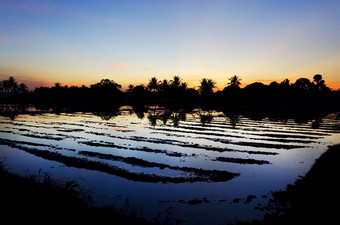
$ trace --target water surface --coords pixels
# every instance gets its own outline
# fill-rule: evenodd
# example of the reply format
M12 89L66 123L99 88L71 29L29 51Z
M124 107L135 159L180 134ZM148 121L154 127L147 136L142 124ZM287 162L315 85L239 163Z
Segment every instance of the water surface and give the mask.
M32 107L14 116L3 113L0 117L0 157L5 159L8 166L14 172L24 175L37 172L41 169L55 176L76 179L88 189L93 191L94 204L99 206L114 205L128 213L134 213L149 219L169 215L173 218L180 218L184 224L226 224L241 220L261 219L264 212L258 209L268 201L271 192L283 189L308 171L318 157L326 150L328 145L336 143L339 138L339 113L327 113L317 116L272 116L247 113L232 113L228 110L174 109L155 107L137 109L125 105L118 110L107 112L40 112Z

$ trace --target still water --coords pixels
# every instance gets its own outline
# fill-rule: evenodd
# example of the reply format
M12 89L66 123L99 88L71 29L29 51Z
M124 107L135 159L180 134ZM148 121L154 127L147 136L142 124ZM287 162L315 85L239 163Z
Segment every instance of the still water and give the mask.
M338 143L340 139L339 113L324 113L318 116L290 115L271 116L258 113L231 112L227 110L181 109L172 109L157 107L141 108L137 109L129 106L125 106L110 112L40 112L32 107L14 116L3 113L0 117L0 158L5 160L8 167L13 172L23 175L36 174L40 169L55 177L75 179L87 189L92 190L93 204L97 206L114 206L121 209L127 214L132 214L150 219L166 217L181 220L183 224L224 224L262 218L264 212L259 209L270 199L270 192L281 190L307 172L316 160L330 145Z

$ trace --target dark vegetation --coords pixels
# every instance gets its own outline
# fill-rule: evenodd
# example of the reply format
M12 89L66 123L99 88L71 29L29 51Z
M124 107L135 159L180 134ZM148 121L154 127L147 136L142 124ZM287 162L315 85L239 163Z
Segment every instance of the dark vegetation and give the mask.
M291 104L333 105L340 103L340 90L334 91L328 87L320 74L315 74L312 81L307 78L299 78L293 84L287 79L281 82L272 81L268 86L260 82L255 82L240 89L241 79L236 75L230 78L225 88L221 91L214 92L217 83L212 79L204 78L200 80L200 85L197 89L188 87L187 83L182 80L179 76L174 76L172 80L166 80L160 81L156 77L152 77L147 85L142 84L137 86L131 85L125 92L121 91L121 85L112 80L107 79L103 79L99 82L88 86L82 85L82 87L62 85L58 82L52 87L40 87L30 92L24 83L18 84L14 77L10 77L0 82L0 103L34 103L37 108L46 108L48 109L52 107L56 110L68 106L82 106L91 107L98 110L99 104L104 110L106 105L133 104L145 105L156 104L163 104L168 105L174 104L235 105L249 105L268 104L272 105ZM209 116L203 119L209 120Z
M237 223L238 225L277 224L337 224L339 220L338 213L338 204L340 200L340 196L339 192L340 188L339 176L340 166L339 162L340 154L340 145L331 146L316 162L308 173L303 177L296 181L295 185L288 185L286 190L273 193L273 197L266 206L262 210L268 211L263 221L242 222Z
M39 224L46 223L46 219L51 220L55 223L96 223L103 224L112 221L116 224L150 224L146 220L138 218L129 212L119 211L113 207L101 208L91 207L91 192L83 188L76 180L62 179L56 179L52 177L47 173L41 171L37 174L31 174L27 177L23 177L7 172L11 169L6 167L5 162L0 162L0 179L1 183L0 188L1 219L4 221L10 221L10 223L30 223Z

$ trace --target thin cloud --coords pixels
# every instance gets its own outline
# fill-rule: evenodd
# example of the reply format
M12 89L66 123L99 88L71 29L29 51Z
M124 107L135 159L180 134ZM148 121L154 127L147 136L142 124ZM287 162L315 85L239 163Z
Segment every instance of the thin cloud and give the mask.
M149 67L145 67L141 69L144 71L151 71L151 68Z
M127 63L125 62L118 62L120 63L109 64L110 67L119 68L127 68L131 66Z

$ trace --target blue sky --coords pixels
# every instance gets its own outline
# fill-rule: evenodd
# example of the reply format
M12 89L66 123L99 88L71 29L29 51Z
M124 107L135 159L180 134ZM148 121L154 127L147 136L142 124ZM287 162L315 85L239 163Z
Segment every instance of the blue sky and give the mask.
M228 78L235 74L241 77L244 85L257 81L267 82L275 80L279 81L289 77L293 81L300 77L312 78L315 73L323 74L325 81L340 89L340 1L281 1L277 0L259 1L252 0L244 1L131 1L127 0L121 1L100 0L96 1L52 0L0 0L0 79L10 75L27 82L31 87L58 82L65 84L91 84L103 78L110 78L123 85L146 83L153 76L163 79L169 79L178 74L194 88L202 77L213 78L220 88L226 85Z

